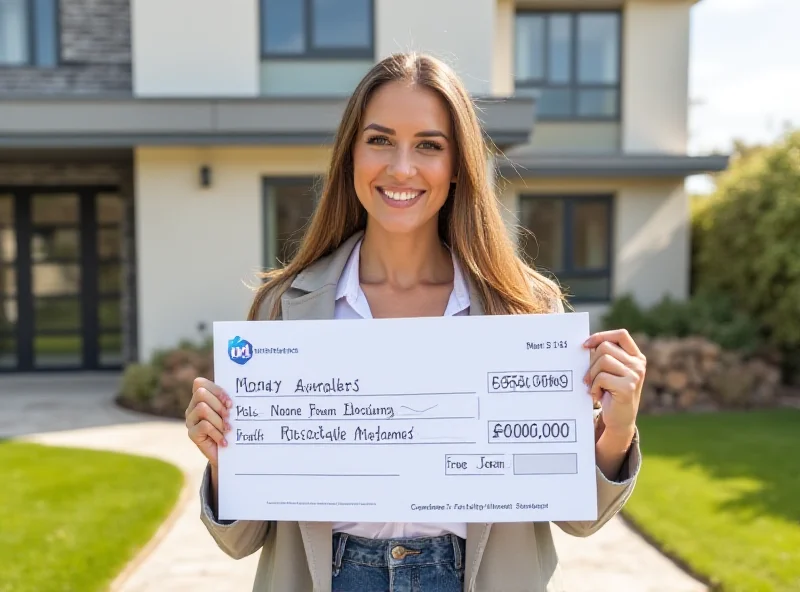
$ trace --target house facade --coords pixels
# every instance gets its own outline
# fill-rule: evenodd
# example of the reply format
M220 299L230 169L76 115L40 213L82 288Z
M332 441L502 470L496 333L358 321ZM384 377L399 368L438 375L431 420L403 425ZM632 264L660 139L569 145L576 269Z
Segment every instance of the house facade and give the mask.
M510 231L537 265L554 274L573 297L574 308L599 315L614 297L631 292L642 303L688 295L689 233L685 176L724 169L726 157L687 155L687 130L690 0L229 0L6 0L0 3L0 372L113 369L209 331L213 321L244 318L258 272L289 255L311 211L346 97L370 66L392 52L414 49L440 56L459 72L480 109L479 114L497 152L487 163L493 172Z

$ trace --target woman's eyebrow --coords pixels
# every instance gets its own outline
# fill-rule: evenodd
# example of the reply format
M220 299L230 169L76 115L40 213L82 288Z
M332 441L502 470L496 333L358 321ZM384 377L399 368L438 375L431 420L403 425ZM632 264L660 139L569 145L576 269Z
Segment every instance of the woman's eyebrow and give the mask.
M396 135L396 131L394 129L383 126L376 123L371 123L365 127L363 131L366 131L371 129L389 135ZM415 134L415 137L440 137L446 140L448 139L446 134L438 130L424 130Z

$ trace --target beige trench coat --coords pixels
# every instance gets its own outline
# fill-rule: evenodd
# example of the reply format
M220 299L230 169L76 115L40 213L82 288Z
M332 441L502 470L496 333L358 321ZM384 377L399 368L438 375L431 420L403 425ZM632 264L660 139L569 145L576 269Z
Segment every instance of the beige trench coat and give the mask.
M220 548L233 559L240 559L260 550L260 557L253 587L253 592L330 592L332 583L332 525L326 522L275 522L253 521L219 522L210 504L210 475L208 467L201 486L201 519ZM554 547L550 522L530 523L469 523L467 532L464 592L562 592L557 554ZM334 252L298 275L291 287L282 297L282 319L333 319L336 286L347 260L361 232L346 241ZM597 468L598 520L586 522L560 522L554 523L569 535L584 537L595 532L619 511L633 492L640 465L638 431L618 478L611 482ZM471 293L470 315L483 314L477 294ZM262 318L267 318L268 300L262 308ZM623 551L609 549L609 553Z

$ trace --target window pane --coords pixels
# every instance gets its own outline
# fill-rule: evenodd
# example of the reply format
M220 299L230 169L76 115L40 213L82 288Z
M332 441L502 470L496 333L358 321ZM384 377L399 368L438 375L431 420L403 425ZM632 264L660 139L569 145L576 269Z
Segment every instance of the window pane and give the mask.
M9 65L27 64L29 60L29 34L27 4L27 0L0 0L0 64Z
M45 194L33 196L31 204L32 210L32 222L35 224L77 224L79 221L79 199L78 195L72 194Z
M302 238L305 227L313 213L316 203L316 196L313 185L313 181L309 179L307 183L292 185L272 185L267 187L265 221L267 226L265 242L267 246L266 261L267 266L286 263L293 255Z
M349 96L362 78L374 64L372 60L363 59L317 60L306 59L296 60L266 59L261 62L261 93L266 96L290 97L327 95L332 96Z
M56 259L72 260L77 261L80 257L80 237L79 230L70 228L44 227L34 228L31 240L31 256L33 261L40 261Z
M121 302L117 299L112 300L104 300L99 303L98 314L99 325L101 329L116 329L121 328Z
M615 117L618 113L617 104L618 91L614 90L595 89L591 90L580 90L578 98L578 115L585 117Z
M562 200L555 199L528 197L523 196L520 201L521 225L533 233L533 236L525 236L525 253L534 261L535 266L556 272L562 269L564 265L563 257L564 247L564 208Z
M573 269L578 270L600 270L608 268L609 228L609 205L606 201L601 203L575 203L573 211Z
M4 337L0 336L0 368L13 368L17 366L17 347L15 339L8 337Z
M17 287L16 282L16 271L14 267L7 265L0 265L0 298L6 295L6 297L15 295Z
M283 54L293 54L302 53L306 50L304 18L304 0L261 0L262 49L264 53Z
M119 334L105 334L99 336L99 346L100 352L99 359L100 365L104 366L119 365L123 363L122 354L122 336Z
M0 195L0 225L14 225L14 201L12 195Z
M114 259L120 259L122 250L121 247L121 230L117 228L111 229L99 229L97 232L97 247L98 257L103 260Z
M572 115L572 101L573 91L568 89L543 89L537 105L537 111L540 116L544 118L549 117L559 117Z
M606 300L610 298L610 278L606 276L593 278L574 278L567 276L558 276L558 280L563 290L567 293L570 298L577 300Z
M124 204L123 200L120 196L113 194L98 194L96 199L97 215L97 222L102 224L111 223L118 223L123 220L124 208Z
M34 345L35 365L38 367L72 367L81 365L83 344L81 336L77 335L60 335L58 336L37 336L34 340Z
M578 18L578 80L582 83L616 84L619 79L619 46L619 24L617 15L603 14L581 14Z
M313 43L315 48L371 48L371 39L372 17L370 7L370 0L313 0Z
M33 277L33 292L35 296L54 296L78 294L80 291L80 266L76 264L38 263L33 265L32 273Z
M570 81L572 51L571 18L567 15L552 15L549 20L548 75L548 80L552 83L566 83Z
M45 67L52 67L57 65L57 29L56 0L35 0L34 21L36 52L36 61L37 65Z
M18 320L18 309L16 300L12 300L0 300L0 335L12 333L16 331L16 327Z
M38 332L58 330L80 329L82 317L81 312L81 301L77 298L71 298L67 299L38 299L34 301L35 317L35 328Z
M121 266L117 264L105 264L98 267L98 288L100 294L120 294L122 290L122 279Z
M536 80L544 78L544 51L545 47L544 20L541 16L521 15L516 18L515 25L515 42L516 50L515 75L517 80Z
M17 248L17 240L15 230L8 228L0 228L0 262L11 262L15 260Z

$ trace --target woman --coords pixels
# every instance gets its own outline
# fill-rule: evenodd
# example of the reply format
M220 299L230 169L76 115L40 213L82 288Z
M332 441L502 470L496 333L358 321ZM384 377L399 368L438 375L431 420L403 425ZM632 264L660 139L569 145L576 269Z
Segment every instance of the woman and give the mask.
M564 312L558 288L520 261L504 226L486 173L487 150L469 96L452 70L432 57L404 54L387 57L370 71L356 89L343 113L321 199L299 250L285 268L266 273L249 312L249 320L339 319ZM231 398L208 379L198 378L186 413L189 436L209 461L201 491L202 519L221 549L236 559L262 549L254 591L418 590L444 592L460 590L537 591L558 590L558 563L548 523L409 524L225 521L216 519L217 446L225 446ZM564 522L557 525L576 537L590 535L617 513L632 492L640 461L635 423L646 360L625 330L594 334L584 345L591 350L591 367L585 378L588 396L603 403L596 430L597 478L599 517L596 522ZM399 544L413 552L405 558L395 559L389 551Z

